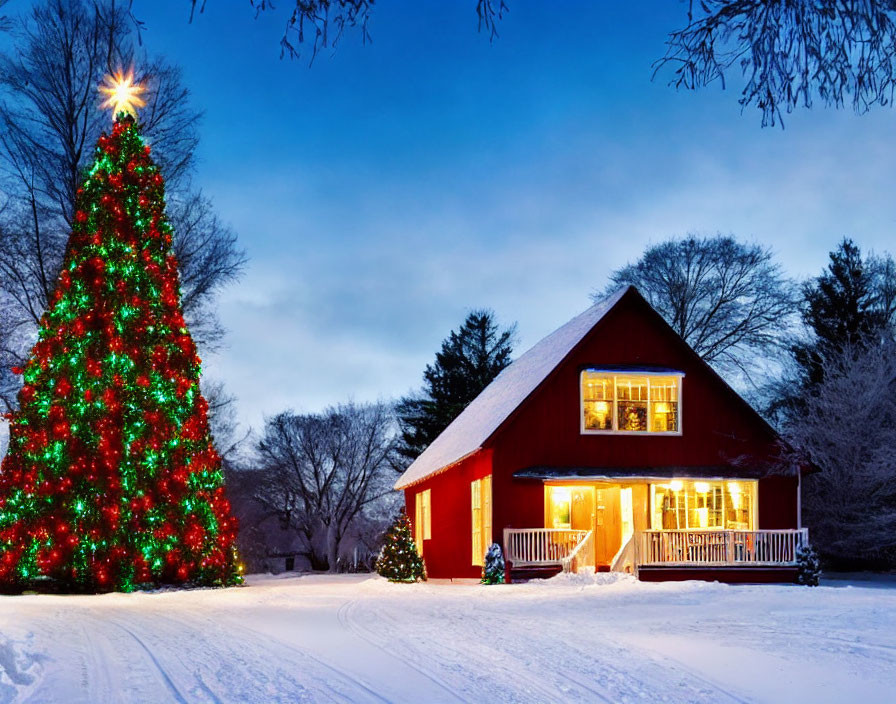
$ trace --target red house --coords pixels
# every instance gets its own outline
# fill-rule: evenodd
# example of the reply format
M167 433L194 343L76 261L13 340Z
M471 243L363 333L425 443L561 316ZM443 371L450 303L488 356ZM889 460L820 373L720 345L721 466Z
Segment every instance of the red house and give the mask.
M403 492L429 576L436 578L479 578L486 548L500 541L514 578L583 569L630 571L643 580L716 579L723 581L793 581L797 549L809 539L800 522L799 478L770 472L780 445L773 429L686 344L632 286L596 304L542 340L504 370L411 465L394 486Z

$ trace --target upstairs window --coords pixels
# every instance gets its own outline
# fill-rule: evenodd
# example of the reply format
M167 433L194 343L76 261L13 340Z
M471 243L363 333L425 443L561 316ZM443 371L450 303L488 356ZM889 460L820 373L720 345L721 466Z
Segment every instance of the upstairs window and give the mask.
M659 373L634 371L622 373L594 370L584 370L581 377L582 421L582 432L681 434L680 418L682 374L671 372Z

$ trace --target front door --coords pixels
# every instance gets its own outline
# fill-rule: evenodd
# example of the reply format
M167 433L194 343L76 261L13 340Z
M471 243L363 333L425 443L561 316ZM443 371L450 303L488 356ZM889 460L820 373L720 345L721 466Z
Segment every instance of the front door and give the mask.
M571 489L570 501L571 505L570 526L572 530L593 531L595 519L594 508L594 489L591 487L577 487Z
M593 530L594 514L594 503L593 496L594 490L590 487L581 487L571 489L571 529L588 531Z
M620 548L622 540L622 527L620 505L620 487L604 486L595 489L595 558L597 567L609 566Z

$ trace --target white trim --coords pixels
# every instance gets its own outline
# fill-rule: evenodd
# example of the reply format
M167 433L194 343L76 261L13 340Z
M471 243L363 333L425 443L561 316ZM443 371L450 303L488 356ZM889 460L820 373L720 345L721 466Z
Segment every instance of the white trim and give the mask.
M635 369L622 371L604 370L593 367L582 368L578 376L580 435L596 435L668 437L674 437L683 435L683 385L682 381L685 376L685 372L675 371L658 372L654 371L642 371ZM648 377L647 422L648 427L647 431L618 430L618 410L617 389L616 385L618 376L639 376ZM584 400L584 375L587 372L612 375L613 383L612 420L614 428L609 430L597 429L589 429L585 427ZM677 430L656 432L651 430L652 423L650 409L650 384L649 377L673 377L678 377L677 392Z

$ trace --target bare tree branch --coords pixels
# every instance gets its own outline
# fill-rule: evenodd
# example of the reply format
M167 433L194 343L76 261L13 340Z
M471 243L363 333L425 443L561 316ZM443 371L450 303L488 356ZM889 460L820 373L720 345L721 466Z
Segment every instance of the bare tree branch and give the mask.
M896 0L701 0L697 14L690 2L687 27L670 33L666 55L655 63L655 75L662 69L672 68L671 86L692 90L718 81L725 88L726 72L738 65L745 80L740 100L742 108L753 105L762 112L762 126L782 122L783 115L800 106L810 108L816 98L827 106L841 107L850 102L856 112L866 112L872 105L891 105L896 84Z

